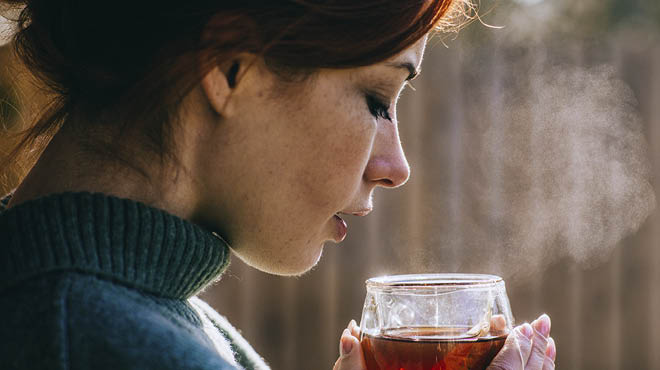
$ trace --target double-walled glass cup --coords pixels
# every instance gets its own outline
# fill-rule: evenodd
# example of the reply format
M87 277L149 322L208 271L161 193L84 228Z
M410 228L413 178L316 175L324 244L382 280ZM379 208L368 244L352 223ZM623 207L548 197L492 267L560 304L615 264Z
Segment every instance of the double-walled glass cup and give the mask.
M468 370L485 369L502 347L507 336L513 327L513 319L503 279L493 275L463 274L416 274L386 276L368 279L366 283L367 292L361 319L361 342L368 370Z

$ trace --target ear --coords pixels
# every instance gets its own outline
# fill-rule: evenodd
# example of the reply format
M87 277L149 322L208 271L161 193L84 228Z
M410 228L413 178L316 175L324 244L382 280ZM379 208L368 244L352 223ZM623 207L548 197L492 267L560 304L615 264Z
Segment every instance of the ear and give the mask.
M245 68L244 61L239 60L235 60L230 63L215 66L202 78L201 85L211 108L219 115L225 117L231 115L232 109L230 99L239 79L239 72L242 73Z

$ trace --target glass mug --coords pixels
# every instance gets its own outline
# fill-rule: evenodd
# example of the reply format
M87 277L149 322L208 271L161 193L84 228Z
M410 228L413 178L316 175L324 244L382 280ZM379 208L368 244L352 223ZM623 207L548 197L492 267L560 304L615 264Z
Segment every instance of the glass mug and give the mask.
M484 370L502 347L507 336L513 327L513 319L503 279L493 275L465 274L415 274L411 275L396 275L373 278L366 281L367 292L360 324L361 329L360 340L368 370Z

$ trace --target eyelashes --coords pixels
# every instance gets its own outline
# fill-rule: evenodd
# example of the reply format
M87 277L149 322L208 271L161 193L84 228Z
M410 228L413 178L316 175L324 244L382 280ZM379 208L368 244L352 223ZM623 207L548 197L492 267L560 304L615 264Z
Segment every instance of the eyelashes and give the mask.
M389 112L390 108L390 104L383 103L383 100L377 97L372 94L366 93L366 100L367 106L370 112L374 117L379 118L383 118L389 121L392 121L392 119Z

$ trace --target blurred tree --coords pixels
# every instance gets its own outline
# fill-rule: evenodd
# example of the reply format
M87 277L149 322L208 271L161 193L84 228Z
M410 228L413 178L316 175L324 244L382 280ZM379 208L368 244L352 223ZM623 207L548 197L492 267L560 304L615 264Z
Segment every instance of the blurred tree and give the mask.
M484 37L488 39L493 38L510 45L519 44L527 46L543 43L561 44L567 41L604 39L604 35L632 26L651 27L656 30L660 28L660 1L656 0L506 0L481 0L479 13L484 23L504 29L491 32L483 32L483 27L469 27L462 32L460 39L479 46L484 46Z
M608 6L609 20L612 25L618 25L632 21L630 20L637 21L641 20L647 23L651 23L656 26L660 26L660 2L656 0L609 0L605 2Z

